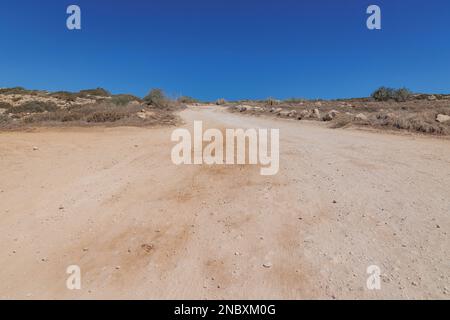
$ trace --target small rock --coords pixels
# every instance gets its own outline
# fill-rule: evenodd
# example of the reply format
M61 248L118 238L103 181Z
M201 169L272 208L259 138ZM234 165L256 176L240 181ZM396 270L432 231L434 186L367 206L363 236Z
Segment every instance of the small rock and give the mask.
M338 113L339 115L339 111L333 110L332 110L326 114L323 118L324 121L329 121L333 120L336 116Z
M282 111L278 113L279 116L284 117L289 117L290 113L290 111Z
M281 113L283 110L282 108L278 108L274 109L273 113L277 114L277 115Z
M368 120L368 117L362 113L360 113L356 115L355 118L357 120L365 121Z
M248 110L248 107L244 105L239 105L235 107L237 108L236 109L240 112L244 112Z
M440 123L444 123L450 121L450 116L442 114L438 114L436 118L436 121Z
M272 263L270 262L265 262L263 265L264 268L271 268L272 267Z
M122 268L120 266L116 266L115 268L116 270L120 270Z
M34 152L35 151L39 150L39 148L35 146L33 148Z

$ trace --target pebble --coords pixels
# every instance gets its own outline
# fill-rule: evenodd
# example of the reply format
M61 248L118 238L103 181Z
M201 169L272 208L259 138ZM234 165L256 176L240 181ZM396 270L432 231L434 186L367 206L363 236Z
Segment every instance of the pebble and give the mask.
M39 148L35 146L33 148L34 152L35 151L39 150Z
M272 263L271 262L267 262L263 264L263 267L267 268L271 268L272 267Z

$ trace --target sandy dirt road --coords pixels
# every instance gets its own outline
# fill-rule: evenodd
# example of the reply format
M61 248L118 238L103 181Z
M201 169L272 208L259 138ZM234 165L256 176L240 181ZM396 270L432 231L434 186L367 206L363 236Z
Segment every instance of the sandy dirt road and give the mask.
M172 128L108 128L42 129L32 132L0 132L0 298L51 299L144 298L207 299L412 298L450 298L450 141L436 138L406 136L339 129L334 130L303 122L246 117L210 108L189 108L180 113L188 129L194 120L203 120L205 127L230 128L280 128L280 172L274 176L260 176L259 166L175 166L170 159ZM68 265L79 265L82 273L82 290L66 289ZM381 269L381 290L366 289L367 268L375 264Z

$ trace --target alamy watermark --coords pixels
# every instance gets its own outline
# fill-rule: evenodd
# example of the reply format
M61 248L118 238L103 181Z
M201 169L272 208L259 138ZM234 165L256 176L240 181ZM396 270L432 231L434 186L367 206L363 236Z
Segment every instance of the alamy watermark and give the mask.
M220 129L208 129L203 132L203 125L202 121L194 121L194 128L193 137L188 129L181 128L173 131L171 136L171 140L178 143L173 148L171 154L172 162L177 165L184 164L192 164L223 165L242 164L261 165L260 172L261 175L274 175L278 173L279 167L279 129L226 129L224 134ZM203 143L207 143L205 147Z
M372 265L368 266L366 271L369 276L366 281L366 283L367 289L372 290L380 290L381 288L381 269L376 265Z
M81 10L79 6L77 5L70 5L69 7L68 5L66 12L69 16L66 21L66 25L69 30L81 30Z
M375 5L370 5L367 9L367 14L371 14L370 15L367 20L366 24L368 29L371 30L381 30L381 9L379 6Z
M66 272L66 273L70 275L67 279L66 281L66 285L67 289L72 290L80 290L81 288L81 270L79 266L77 265L71 265L67 267Z

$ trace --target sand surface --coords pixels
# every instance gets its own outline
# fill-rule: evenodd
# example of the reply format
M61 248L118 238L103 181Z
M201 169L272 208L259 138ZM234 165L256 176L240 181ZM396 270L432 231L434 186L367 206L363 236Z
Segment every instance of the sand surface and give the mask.
M175 166L170 158L172 128L104 128L40 129L30 132L0 132L0 298L49 299L135 299L256 299L431 298L448 299L450 294L450 140L427 137L405 136L348 129L329 129L317 124L284 120L246 117L206 107L193 107L181 112L185 128L192 128L193 120L203 120L205 127L224 128L280 128L280 172L274 176L260 176L259 166L239 165L228 166L186 165ZM70 265L79 265L82 273L82 290L68 290L66 268ZM368 290L366 267L377 264L381 270L381 290Z

